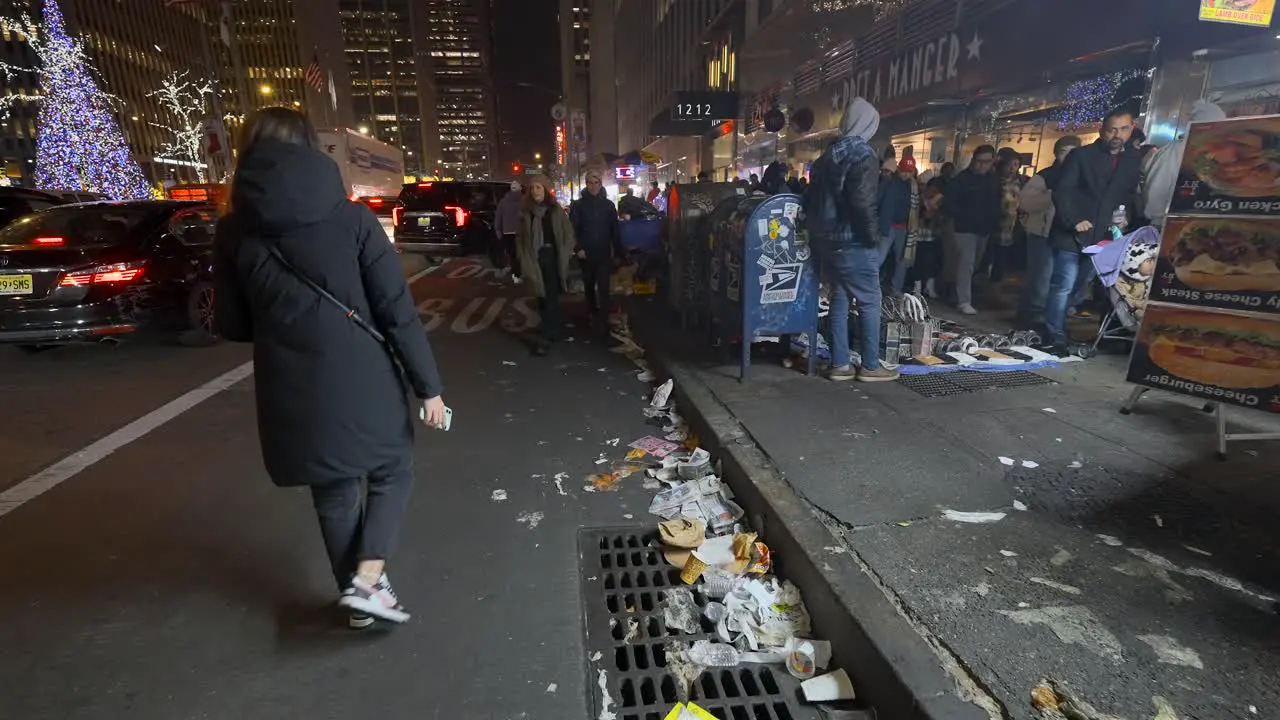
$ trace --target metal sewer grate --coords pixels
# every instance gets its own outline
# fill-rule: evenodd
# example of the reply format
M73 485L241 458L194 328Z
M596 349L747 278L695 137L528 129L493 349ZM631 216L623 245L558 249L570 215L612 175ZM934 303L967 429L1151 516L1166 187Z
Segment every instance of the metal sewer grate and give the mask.
M686 587L679 578L679 572L665 563L658 550L647 546L656 533L646 535L634 528L581 529L579 533L580 577L585 619L587 662L587 685L591 701L590 717L600 716L599 670L606 670L606 685L617 720L662 720L677 701L676 681L666 673L665 644L676 639L687 644L700 639L716 640L712 623L702 616L700 632L692 634L665 627L662 607L668 588ZM816 711L799 703L799 683L781 668L745 663L735 668L714 668L704 671L693 685L690 698L721 720L817 720ZM694 585L691 589L696 605L703 608L709 600ZM629 642L625 641L634 619L637 636ZM589 660L598 652L599 660Z
M921 375L904 375L897 381L902 385L925 397L941 397L985 391L1056 384L1053 380L1029 371L981 372L972 371L956 371L943 373L932 373Z

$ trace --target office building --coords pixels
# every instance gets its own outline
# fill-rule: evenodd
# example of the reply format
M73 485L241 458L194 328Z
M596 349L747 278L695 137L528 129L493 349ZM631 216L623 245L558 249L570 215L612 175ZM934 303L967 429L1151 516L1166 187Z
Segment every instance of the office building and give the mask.
M592 15L589 0L560 0L558 16L560 33L561 99L570 113L561 124L565 130L556 137L564 137L565 166L571 176L577 176L581 164L586 158L589 136L589 123L591 103L590 73L591 53L591 42L590 31Z
M439 158L439 135L435 129L435 97L426 49L425 16L421 4L406 0L339 0L347 69L351 82L355 128L404 151L406 172L411 175L432 175L435 169L425 167L426 158Z
M36 146L35 142L37 107L34 103L24 100L16 100L0 112L0 184L20 186L29 186L35 164ZM4 30L0 32L4 42L0 44L0 62L11 67L35 67L39 61L21 33ZM7 97L34 98L39 96L40 91L37 74L33 72L12 72L4 81L3 95ZM7 18L19 18L28 9L26 0L0 0L0 14Z
M616 0L589 0L589 21L587 50L590 51L586 78L588 86L588 126L587 155L621 152L618 137L618 86L616 81L615 44Z
M415 0L425 13L425 24L432 82L435 93L435 111L440 147L437 175L462 179L483 179L491 177L496 164L496 129L494 88L492 78L492 31L487 0Z

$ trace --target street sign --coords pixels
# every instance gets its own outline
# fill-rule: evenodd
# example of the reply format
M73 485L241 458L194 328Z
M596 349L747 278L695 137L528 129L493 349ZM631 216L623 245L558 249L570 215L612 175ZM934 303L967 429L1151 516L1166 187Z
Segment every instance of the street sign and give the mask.
M551 118L557 122L563 122L568 115L568 108L562 103L557 103L551 107Z

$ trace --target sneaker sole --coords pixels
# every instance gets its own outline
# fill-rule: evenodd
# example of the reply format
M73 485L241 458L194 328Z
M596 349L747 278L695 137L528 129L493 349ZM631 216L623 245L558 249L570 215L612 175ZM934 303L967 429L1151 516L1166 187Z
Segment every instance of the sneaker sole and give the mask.
M376 622L374 617L367 615L357 615L353 614L348 619L348 627L352 629L364 629L371 626Z
M853 380L857 379L855 375L850 375L846 376L828 376L828 380L835 382L844 382Z
M401 610L386 607L380 603L368 599L350 596L346 596L339 601L340 606L378 618L397 623L404 623L410 619L410 614Z
M868 377L860 376L856 379L861 382L889 382L898 380L901 375L895 375L891 376L885 376L881 377L875 376Z

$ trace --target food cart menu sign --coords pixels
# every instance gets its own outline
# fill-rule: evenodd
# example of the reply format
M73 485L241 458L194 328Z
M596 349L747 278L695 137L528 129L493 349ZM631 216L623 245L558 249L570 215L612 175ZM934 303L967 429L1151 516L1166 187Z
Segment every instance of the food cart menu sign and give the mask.
M1150 297L1129 365L1128 380L1136 384L1280 414L1280 115L1227 121L1191 124L1181 173L1165 227Z
M1276 0L1201 0L1199 20L1265 27L1270 26L1275 7Z

